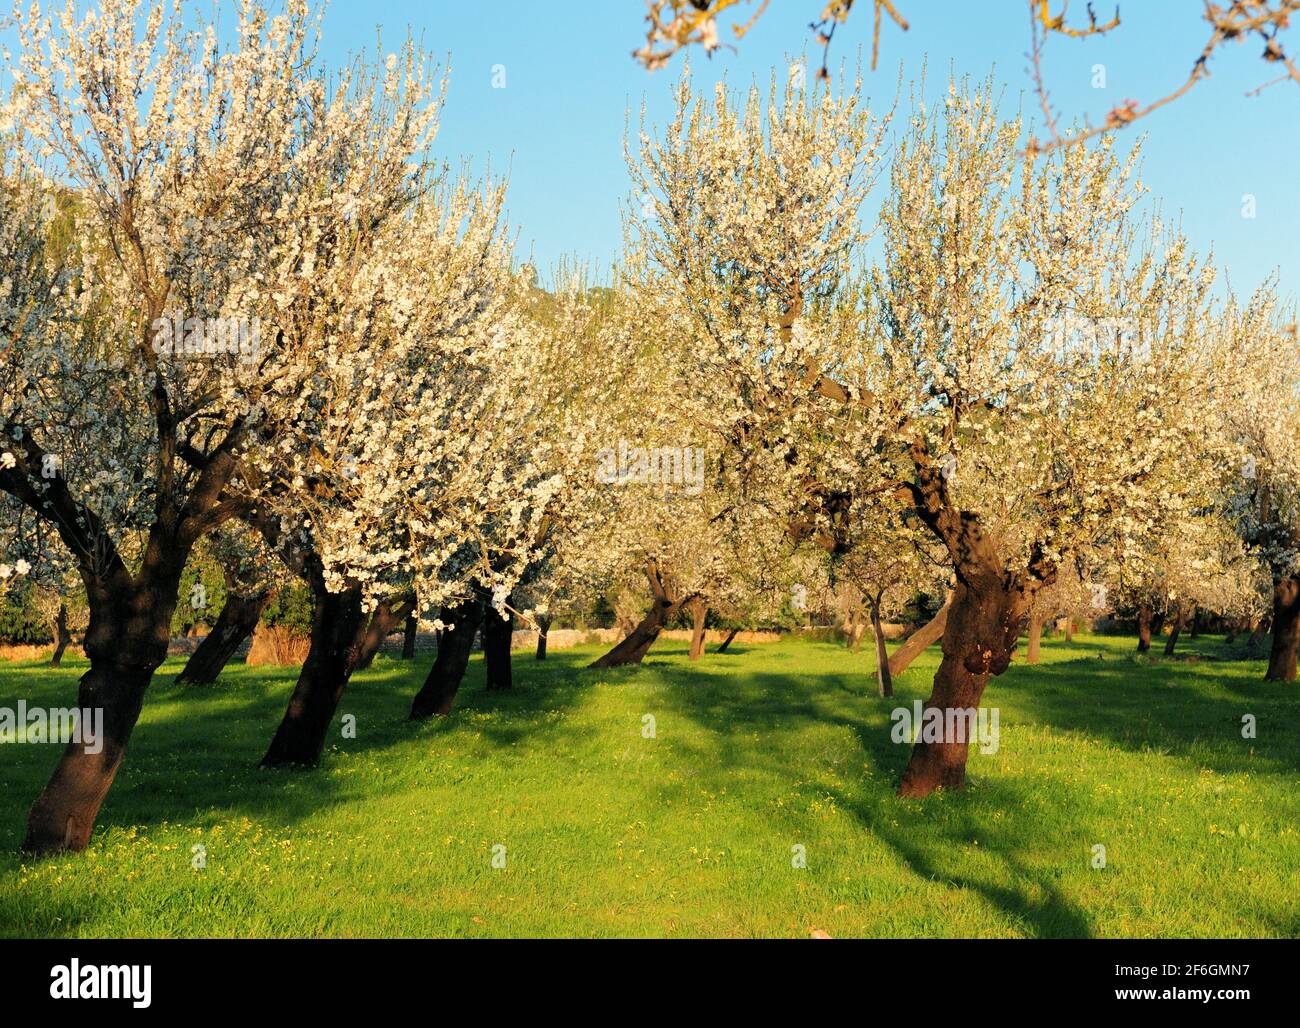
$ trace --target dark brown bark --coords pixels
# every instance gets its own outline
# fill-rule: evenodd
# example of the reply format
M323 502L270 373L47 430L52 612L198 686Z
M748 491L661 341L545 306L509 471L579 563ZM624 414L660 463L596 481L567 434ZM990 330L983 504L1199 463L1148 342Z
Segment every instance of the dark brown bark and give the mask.
M438 618L446 627L438 634L438 647L435 659L424 684L413 700L410 718L416 720L448 715L463 679L472 649L476 631L483 616L481 599L473 598L451 607L443 608Z
M80 680L78 705L82 710L103 708L103 749L97 754L86 753L86 745L69 742L50 780L29 813L26 838L21 849L38 854L84 849L88 844L100 808L120 766L154 669L136 668L92 659L92 666Z
M412 594L391 600L379 602L372 614L357 657L354 670L363 670L372 666L375 657L384 642L407 618L408 614L415 607L415 600Z
M103 726L102 750L87 754L85 745L69 741L49 782L31 808L23 850L37 854L83 849L88 844L98 813L121 764L154 671L165 660L184 556L170 560L147 553L140 581L133 579L119 562L104 579L86 575L90 617L84 644L91 666L79 682L78 706L83 710L102 710Z
M512 657L511 646L514 628L514 616L508 599L501 612L489 605L485 606L483 617L483 649L486 673L486 687L488 691L509 690L512 686Z
M692 632L689 649L689 659L693 661L700 659L704 655L705 645L705 625L707 614L707 604L700 598L696 597L690 601L687 607L691 614L692 620Z
M1174 654L1176 645L1182 630L1186 624L1188 615L1187 608L1180 603L1177 609L1171 632L1165 644L1164 655L1168 657Z
M406 615L404 630L402 660L414 660L418 628L418 615L413 611Z
M736 628L732 628L728 632L727 636L719 646L715 652L719 654L727 652L731 644L739 633L740 629Z
M1030 613L1028 621L1028 640L1026 658L1026 663L1032 665L1040 663L1040 655L1042 628L1043 623L1041 613L1036 609Z
M195 650L176 679L179 684L209 684L215 681L243 642L252 635L265 609L273 597L273 592L267 591L251 596L244 596L228 590L225 602L212 629Z
M537 616L538 632L538 636L536 648L536 660L546 660L547 650L547 635L551 626L553 619L549 617Z
M1150 603L1141 603L1138 608L1138 640L1137 651L1144 654L1150 650L1153 627L1153 612Z
M663 575L655 561L647 561L646 573L653 596L653 602L650 610L629 634L606 654L591 664L591 668L607 668L632 664L639 664L657 639L666 625L692 597L682 597L676 594L667 576Z
M1297 654L1300 649L1300 577L1290 576L1279 580L1275 583L1274 596L1272 642L1268 667L1265 680L1291 682L1297 679Z
M346 685L361 656L371 622L364 612L362 590L353 588L331 593L318 581L312 584L315 600L310 647L285 714L261 764L263 768L312 767L319 763L327 733Z
M888 698L894 695L892 677L889 666L889 661L880 614L880 593L871 599L870 610L870 622L875 643L876 661L876 671L879 697Z
M897 648L889 660L889 671L892 679L902 674L923 651L943 636L952 600L952 593L949 592L943 605L931 621L914 632Z
M59 667L67 646L71 643L72 637L68 627L68 618L66 604L61 602L53 625L55 646L49 666L54 667Z
M947 548L957 576L943 637L943 656L925 709L936 711L946 725L956 711L976 712L988 680L1004 672L1010 664L1029 610L1038 591L1055 580L1056 566L1041 546L1034 546L1023 569L1011 572L993 539L984 534L978 516L954 505L939 467L930 459L924 439L917 437L910 446L918 482L905 486L903 491L913 499L915 513ZM944 731L940 740L928 740L921 731L897 789L900 796L925 797L937 789L963 788L970 737L957 738Z
M935 676L933 689L924 709L937 709L945 715L952 710L977 709L989 679L1006 671L1023 626L1028 603L1017 587L1008 587L1004 573L992 566L980 572L960 574L954 591L943 637L943 659ZM970 738L927 742L918 737L898 790L899 796L925 797L936 789L961 789L965 783L965 769Z

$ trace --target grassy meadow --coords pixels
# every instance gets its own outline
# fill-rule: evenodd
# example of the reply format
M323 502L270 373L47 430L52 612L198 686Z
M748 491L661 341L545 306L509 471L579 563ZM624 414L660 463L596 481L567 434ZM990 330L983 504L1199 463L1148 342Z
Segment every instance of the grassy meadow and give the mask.
M899 681L893 702L876 697L872 656L808 641L742 646L692 665L683 643L661 642L641 668L588 671L597 647L555 652L543 663L516 652L514 692L488 695L476 655L452 718L416 725L404 718L431 658L409 664L383 657L353 680L339 713L356 717L355 738L346 738L337 718L319 770L269 773L256 767L281 715L294 672L233 665L215 687L175 687L178 658L160 670L89 849L80 855L35 862L17 853L27 810L57 759L58 746L0 745L0 936L668 936L960 936L965 937L1300 936L1300 698L1296 686L1263 682L1260 662L1227 662L1223 641L1206 637L1181 643L1184 660L1138 660L1132 638L1045 639L1041 665L1015 664L984 696L1000 713L1000 749L989 756L972 747L967 791L906 802L893 793L909 749L891 742L889 710L926 697L939 651L934 647ZM53 672L39 663L0 665L0 705L71 706L84 660ZM1242 714L1257 718L1257 739L1242 739ZM1105 846L1106 867L1092 867L1096 845Z

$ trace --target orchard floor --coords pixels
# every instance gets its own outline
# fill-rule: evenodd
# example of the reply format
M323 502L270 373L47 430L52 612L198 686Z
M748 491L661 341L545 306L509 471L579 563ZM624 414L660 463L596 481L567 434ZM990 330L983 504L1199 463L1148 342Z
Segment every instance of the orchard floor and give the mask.
M88 852L36 862L17 855L27 809L53 767L57 746L0 745L0 936L808 936L813 930L844 936L1300 936L1300 689L1263 681L1261 662L1137 661L1129 638L1046 641L1042 665L1017 665L990 686L984 702L1000 709L1000 750L972 755L967 791L904 802L893 794L908 748L890 742L889 709L926 697L939 652L933 648L899 683L895 702L876 698L871 657L803 640L743 647L690 664L682 644L664 644L638 669L586 671L595 648L554 652L544 664L516 652L516 689L487 695L476 656L452 718L419 726L404 719L426 667L382 658L347 691L340 713L356 717L355 738L344 738L337 719L320 770L268 773L255 768L284 707L293 674L235 666L214 688L175 687L176 660L161 670ZM35 664L0 664L0 706L72 704L81 662L55 672ZM1187 641L1186 654L1227 655L1220 639ZM1244 714L1256 716L1257 739L1241 738ZM1093 867L1095 846L1105 846L1106 866Z

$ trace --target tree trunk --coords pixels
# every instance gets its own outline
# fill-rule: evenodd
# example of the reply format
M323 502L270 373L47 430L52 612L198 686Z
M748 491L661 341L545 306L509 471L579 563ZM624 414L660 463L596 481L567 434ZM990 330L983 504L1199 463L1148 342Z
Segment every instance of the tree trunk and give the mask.
M138 718L153 669L135 668L92 659L91 669L80 680L78 706L83 710L103 709L102 750L95 754L86 753L86 745L69 741L51 779L30 810L23 851L42 855L65 850L80 851L88 845L98 812L122 762L130 735Z
M507 690L512 688L512 665L511 646L513 633L514 617L508 601L501 613L487 604L483 616L483 648L486 671L486 687L488 691Z
M876 659L876 669L879 697L888 698L894 696L892 677L889 665L889 660L880 615L880 596L873 598L870 609L870 621L875 643Z
M1068 614L1065 620L1064 641L1067 643L1072 642L1075 626L1073 614Z
M736 628L731 628L726 637L715 652L719 654L726 652L733 641L739 633L740 629Z
M1180 634L1186 622L1186 608L1180 603L1178 606L1174 622L1172 626L1170 635L1166 641L1163 654L1167 657L1173 655Z
M415 652L418 628L418 615L413 611L407 615L404 627L404 633L402 655L402 660L409 661L415 659Z
M61 603L53 625L55 647L49 665L51 667L59 667L65 651L71 641L72 637L68 627L68 618L66 604Z
M407 617L414 607L415 599L412 594L389 601L381 601L376 607L369 621L353 670L363 670L372 666L375 657L383 643Z
M607 668L641 663L645 655L660 635L666 622L676 615L679 607L667 600L656 598L650 611L625 638L606 654L591 664L591 668Z
M1001 571L994 569L960 576L952 597L943 634L943 658L924 710L939 710L947 724L949 711L977 710L988 680L1006 671L1024 623L1025 600L1007 587ZM927 741L919 734L897 792L904 797L925 797L938 788L957 789L963 788L970 737Z
M953 593L949 592L943 605L930 622L913 632L895 651L888 663L888 669L892 679L902 674L919 655L932 644L943 636L952 601Z
M536 648L536 659L540 661L546 659L547 649L547 635L554 620L550 617L537 616L538 630L538 636Z
M251 636L274 594L270 590L248 598L228 590L226 600L212 629L195 650L176 679L177 684L209 684L215 681L242 643Z
M648 561L646 571L654 599L650 610L627 636L606 654L591 664L591 668L606 668L640 663L659 636L668 621L677 615L684 603L689 601L690 597L679 597L674 594L666 577L662 574L654 561Z
M689 650L689 659L693 661L700 659L705 650L705 625L708 608L704 601L697 597L687 605L692 617L692 632Z
M287 710L261 764L263 768L312 767L319 763L327 733L348 680L360 658L372 620L365 615L361 590L354 588L332 593L318 584L315 588L315 606L308 654L303 664Z
M1138 609L1138 639L1137 652L1144 653L1150 651L1153 624L1153 613L1150 603L1141 603Z
M1297 653L1300 648L1300 578L1292 576L1277 581L1275 585L1272 642L1269 665L1265 676L1266 680L1291 682L1297 679Z
M441 610L439 620L447 627L439 633L436 657L423 686L413 700L410 718L416 720L448 715L463 679L473 645L476 630L483 616L481 600L474 598Z
M121 764L154 672L166 657L172 619L184 557L172 563L154 556L153 577L132 581L123 567L115 572L120 580L108 583L87 578L90 618L84 641L91 668L80 679L77 704L81 710L102 711L102 738L96 740L98 753L88 753L86 743L68 742L51 778L31 808L23 850L37 855L86 848L101 806Z
M1028 639L1026 663L1034 666L1040 662L1040 651L1043 620L1041 614L1036 607L1030 614L1028 622Z

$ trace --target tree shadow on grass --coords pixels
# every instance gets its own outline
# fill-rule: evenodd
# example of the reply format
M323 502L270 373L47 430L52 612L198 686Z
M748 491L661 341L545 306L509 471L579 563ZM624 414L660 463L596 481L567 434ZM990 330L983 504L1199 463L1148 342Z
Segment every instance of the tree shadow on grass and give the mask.
M1086 733L1132 752L1158 751L1185 759L1219 773L1267 773L1294 777L1300 769L1300 728L1295 717L1300 710L1300 696L1294 686L1262 681L1255 664L1084 659L1031 666L1014 666L995 683L1001 695L1013 695L1034 720L1053 729ZM1243 715L1255 716L1256 738L1242 738Z
M436 746L436 740L471 723L487 749L504 751L534 732L578 731L555 715L579 701L588 676L580 674L587 655L560 652L539 663L516 655L516 687L510 690L487 693L481 654L473 657L451 716L424 722L409 721L410 701L425 679L432 656L410 663L380 656L372 667L354 675L330 729L321 765L312 769L268 771L257 766L284 712L298 669L231 665L217 683L199 686L174 683L184 658L169 660L156 674L125 760L98 818L92 845L115 829L143 829L192 819L203 825L231 815L263 819L285 826L305 820L324 808L369 794L365 786L351 786L344 776L331 773L342 764L402 746ZM0 873L9 864L16 866L28 808L46 783L62 751L62 745L0 747L0 766L6 786L0 796ZM74 661L54 672L37 662L0 669L0 706L15 706L20 697L31 706L75 706L76 682L88 664ZM357 718L355 739L341 737L342 718L350 714Z
M687 717L710 733L706 747L675 740L673 745L708 788L721 789L740 771L782 778L797 774L811 795L828 795L892 852L917 877L978 895L1030 936L1088 937L1093 934L1087 914L1063 896L1051 873L1037 872L1016 855L1025 843L1025 824L1040 801L1029 791L999 781L957 794L940 794L925 802L900 800L893 792L911 749L891 741L889 712L897 705L909 705L914 697L905 691L890 701L874 696L875 683L857 671L806 676L760 673L716 681L703 667L678 665L665 668L674 715ZM821 767L791 767L782 760L786 745L765 745L776 733L794 734L826 726L849 731L866 766L860 773L857 763L828 755ZM981 862L994 861L987 874L972 870L969 858L974 839ZM801 827L802 816L792 811L771 816L790 825L792 833ZM676 801L671 783L662 785L664 801Z

